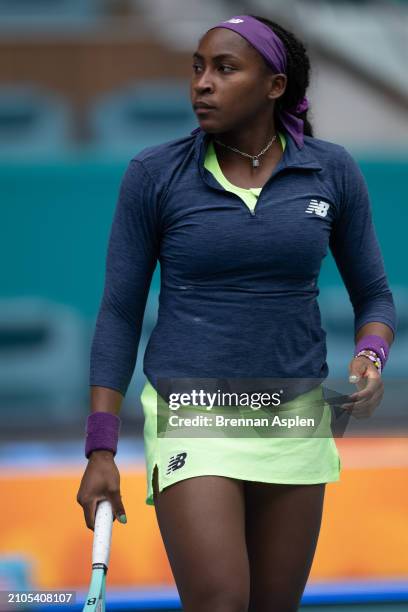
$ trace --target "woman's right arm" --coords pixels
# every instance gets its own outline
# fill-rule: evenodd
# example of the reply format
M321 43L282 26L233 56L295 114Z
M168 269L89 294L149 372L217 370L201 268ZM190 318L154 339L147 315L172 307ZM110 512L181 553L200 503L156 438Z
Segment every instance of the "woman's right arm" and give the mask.
M152 179L140 161L132 160L128 166L120 187L120 191L111 229L105 267L105 285L96 323L90 358L90 385L106 387L118 391L125 396L135 367L145 308L152 277L158 260L160 235L156 189Z
M159 243L159 224L157 216L157 194L152 180L142 163L132 159L123 178L110 234L105 269L105 285L96 323L91 349L90 368L91 412L109 412L118 416L135 367L145 308L152 277L158 259ZM77 496L78 503L83 507L86 525L93 530L97 501L108 498L112 504L115 518L125 514L120 492L120 476L111 450L95 450L90 454Z
M77 497L77 501L83 508L85 521L88 528L93 530L97 503L104 499L109 499L112 505L114 517L121 522L127 522L122 517L126 517L125 509L121 499L120 486L120 475L112 452L108 450L95 450L90 453L87 466L83 475ZM117 391L107 388L96 386L91 386L91 412L109 412L119 416L123 396Z

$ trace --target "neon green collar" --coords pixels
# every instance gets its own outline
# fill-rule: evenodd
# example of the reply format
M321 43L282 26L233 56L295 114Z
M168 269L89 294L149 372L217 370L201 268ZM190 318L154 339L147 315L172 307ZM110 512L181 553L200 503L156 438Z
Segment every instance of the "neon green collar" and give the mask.
M257 196L261 193L262 187L244 188L232 184L224 175L220 167L213 143L213 140L210 140L206 153L204 165L206 169L210 171L221 185L227 190L233 191L239 195L241 191L246 194L249 192ZM283 133L278 132L279 137L281 142L283 151L285 150L286 144L286 139Z

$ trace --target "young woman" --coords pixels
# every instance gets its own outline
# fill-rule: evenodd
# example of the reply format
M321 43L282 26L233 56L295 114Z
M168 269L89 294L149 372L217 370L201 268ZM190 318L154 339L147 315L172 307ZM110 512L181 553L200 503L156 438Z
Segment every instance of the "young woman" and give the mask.
M111 499L117 519L126 522L115 461L121 403L133 373L148 290L158 259L162 270L158 319L144 356L145 386L141 397L145 418L144 434L147 470L147 504L154 504L158 522L185 612L286 612L298 610L314 556L321 523L325 484L339 480L340 460L333 438L237 437L158 437L156 428L159 381L174 379L258 379L276 377L306 381L304 389L283 406L295 410L305 410L323 398L320 383L327 375L325 332L321 330L317 282L321 264L330 247L354 306L356 346L348 370L359 390L351 396L352 402L342 407L358 418L369 417L384 395L381 375L395 331L396 314L372 220L366 184L356 163L343 146L313 137L307 114L310 64L303 44L291 33L268 19L242 14L214 26L203 35L194 54L190 96L200 125L191 135L144 150L131 161L123 180L109 241L104 292L91 351L91 411L87 424L86 455L89 459L77 497L89 528L93 529L97 501Z

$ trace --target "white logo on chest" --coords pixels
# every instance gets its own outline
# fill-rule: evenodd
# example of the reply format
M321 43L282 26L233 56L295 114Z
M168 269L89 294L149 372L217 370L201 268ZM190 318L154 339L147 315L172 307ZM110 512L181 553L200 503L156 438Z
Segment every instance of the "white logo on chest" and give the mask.
M315 213L317 215L321 217L326 217L330 204L321 200L319 201L315 199L311 199L309 204L305 212L311 214Z

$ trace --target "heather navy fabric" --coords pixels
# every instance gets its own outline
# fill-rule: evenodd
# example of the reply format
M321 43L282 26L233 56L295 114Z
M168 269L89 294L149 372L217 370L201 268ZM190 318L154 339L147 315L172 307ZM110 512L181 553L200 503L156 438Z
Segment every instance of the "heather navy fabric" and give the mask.
M318 278L323 258L331 250L350 297L355 316L355 331L368 322L383 322L396 331L396 313L372 219L371 207L365 180L356 162L343 146L305 135L303 148L299 149L289 134L285 134L287 143L284 153L262 190L253 214L239 196L224 189L203 165L210 136L199 128L188 136L145 149L131 160L123 178L111 230L106 260L105 285L92 342L90 366L90 384L113 388L125 395L134 370L147 296L155 266L160 262L161 276L158 317L147 346L143 362L144 373L157 390L157 378L231 378L284 377L325 379L328 374L325 332L322 328L318 301Z

